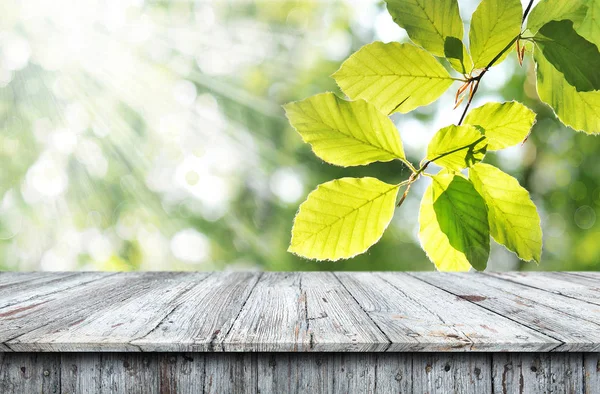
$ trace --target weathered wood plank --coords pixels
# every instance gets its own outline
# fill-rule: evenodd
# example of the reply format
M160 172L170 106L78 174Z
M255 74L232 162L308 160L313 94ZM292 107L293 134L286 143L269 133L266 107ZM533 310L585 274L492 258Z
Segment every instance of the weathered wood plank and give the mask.
M336 274L362 307L392 341L390 351L545 351L556 346L560 343L553 339L480 307L403 273L338 273Z
M205 364L204 389L203 393L214 394L227 393L246 394L244 393L253 394L257 392L258 379L256 354L248 353L211 353L210 357Z
M166 318L148 334L131 342L144 351L215 351L222 350L221 342L230 329L261 274L254 273L231 272L229 273L214 273L201 283L190 289Z
M597 276L585 273L471 274L415 273L267 273L164 273L86 273L0 274L0 308L0 351L213 351L339 351L343 352L422 351L546 351L556 348L561 351L600 351L600 306Z
M385 348L389 342L385 336L369 318L351 296L330 273L270 273L262 276L244 306L228 334L222 341L223 350L228 351L357 351L375 350Z
M62 343L49 343L39 341L44 334L63 331L83 322L94 312L129 299L137 294L144 293L165 280L168 275L164 273L128 273L108 277L92 282L86 285L47 295L5 308L0 309L0 340L15 351L76 351L82 349L80 344L68 342Z
M378 372L377 353L367 353L362 355L362 357L357 357L356 353L346 353L344 354L337 354L327 360L326 363L332 364L333 383L332 392L339 393L373 393L377 390ZM322 358L319 362L323 364Z
M0 393L61 393L65 394L150 393L172 394L211 393L466 393L578 393L595 394L599 392L598 375L599 355L586 353L380 353L209 353L205 354L123 353L9 353L0 356Z
M0 393L7 394L40 393L47 394L54 393L58 393L60 389L60 355L52 354L18 353L0 353Z
M404 393L408 394L413 393L413 354L407 353L376 353L376 385L373 393ZM358 364L361 359L361 354L352 354Z
M172 354L158 353L159 373L159 392L162 394L195 394L204 392L205 368L205 355L197 353L170 353Z
M40 280L44 280L44 278L50 278L50 280L63 276L73 274L66 272L62 273L58 272L10 272L2 271L0 274L0 291L8 287L13 287L18 284L22 284L31 281Z
M102 384L103 384L101 376L102 370L102 357L101 353L66 353L61 355L61 393L67 393L71 394L82 393L99 393L103 391L109 391L103 389Z
M94 281L114 275L115 273L94 272L92 273L60 273L50 276L44 276L40 278L26 281L0 289L0 308L6 308L13 305L42 297L43 296L85 285Z
M103 306L96 311L92 311L89 315L59 330L48 326L43 326L25 334L14 340L7 342L14 349L30 348L29 343L35 343L38 350L50 351L63 350L68 346L71 350L84 351L110 351L139 350L131 342L138 338L144 337L163 321L173 310L186 301L185 296L190 289L200 284L208 274L204 273L180 273L166 275L160 280L150 280L136 292L126 298Z
M390 341L369 317L365 311L360 307L352 296L334 275L330 273L303 273L301 286L306 298L306 315L309 330L311 351L327 351L331 349L338 351L383 351L389 347Z
M79 311L82 314L88 315L90 311L85 309L89 307L94 308L112 300L112 295L121 293L128 283L134 282L145 275L139 274L122 275L104 278L89 284L85 287L75 287L56 293L47 294L33 300L29 300L0 309L0 342L5 342L13 338L50 323L61 323L63 318L68 319Z
M149 354L129 353L101 353L102 367L101 376L102 386L108 388L103 390L111 393L150 394L158 393L158 364L156 355Z
M441 353L434 353L430 354L414 354L413 359L413 383L412 390L416 393L438 393L483 394L492 392L491 357L487 354L470 354L470 357L465 357L461 354Z
M61 393L91 393L106 394L111 393L146 394L158 394L159 380L157 355L153 354L125 353L63 353L61 357Z
M309 348L309 338L305 313L305 299L300 288L301 273L273 273L268 275L263 275L260 279L223 342L224 350L231 351L296 351Z
M314 393L333 393L335 375L333 368L333 361L329 354L313 353L278 353L276 354L260 354L257 359L258 375L258 392L263 393L284 393L297 394L309 392Z
M507 280L549 292L584 301L596 305L600 305L600 280L591 279L583 277L571 275L567 273L551 272L532 273L520 272L508 272L504 273L487 273L488 275Z
M508 394L513 393L584 393L583 358L582 353L548 353L544 354L522 353L498 353L493 355L493 373L494 393Z
M600 394L600 353L583 353L584 371L584 385L586 394Z
M600 325L577 317L546 305L540 293L547 299L551 296L560 297L549 293L497 279L481 274L460 275L448 273L434 275L423 273L410 273L426 282L434 285L464 299L467 299L485 308L532 328L563 343L552 351L588 351L592 352L600 350ZM527 298L521 295L531 292L537 294L538 298L531 296Z
M511 280L507 280L499 275L479 275L477 282L484 286L489 286L494 288L519 297L525 305L534 305L533 307L543 305L551 309L548 313L554 313L556 317L562 320L568 319L562 315L564 314L568 315L572 318L586 320L594 325L586 325L594 331L600 331L600 306L552 292L527 285L524 285ZM541 278L539 282L544 283L547 281ZM552 311L557 311L558 313Z
M577 271L579 272L565 272L565 274L566 274L579 277L587 278L596 281L600 280L600 272L589 271L585 272L581 272Z

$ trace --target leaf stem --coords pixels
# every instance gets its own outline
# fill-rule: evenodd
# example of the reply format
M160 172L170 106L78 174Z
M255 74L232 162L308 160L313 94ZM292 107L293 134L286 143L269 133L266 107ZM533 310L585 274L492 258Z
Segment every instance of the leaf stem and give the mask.
M396 207L400 207L405 200L411 187L412 183L414 183L418 178L419 177L414 175L417 173L413 173L408 180L405 181L399 184L400 187L406 185L407 185L407 187L399 201L396 206Z
M501 58L504 53L510 49L513 45L521 36L520 34L512 39L510 43L492 59L479 75L470 79L475 85L472 92L469 96L469 98L464 110L459 121L458 125L461 125L469 109L474 97L477 92L480 82L483 77L496 62Z
M410 179L406 180L397 184L398 187L402 187L409 184L410 183Z
M398 158L401 162L405 164L412 172L412 173L416 173L417 171L417 170L412 164L411 162L406 159L402 158Z

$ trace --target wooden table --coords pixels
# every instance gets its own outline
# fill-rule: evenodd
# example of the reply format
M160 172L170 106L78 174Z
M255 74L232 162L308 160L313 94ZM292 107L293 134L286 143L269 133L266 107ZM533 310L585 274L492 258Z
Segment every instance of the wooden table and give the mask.
M600 393L600 273L506 273L502 274L382 273L56 273L0 273L0 393L304 393L420 393L424 392L491 393Z

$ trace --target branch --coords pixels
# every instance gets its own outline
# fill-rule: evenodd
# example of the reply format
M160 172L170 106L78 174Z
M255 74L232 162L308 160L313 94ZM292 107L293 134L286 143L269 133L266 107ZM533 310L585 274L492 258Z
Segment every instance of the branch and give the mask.
M525 10L522 20L522 23L524 23L532 7L534 0L530 0L530 1L526 9Z
M475 95L478 89L480 81L483 77L496 62L501 58L503 54L511 48L516 41L520 38L520 34L513 39L512 39L510 43L492 59L489 63L478 76L471 79L475 84L472 94L470 94L469 99L462 114L458 125L461 125L466 115Z

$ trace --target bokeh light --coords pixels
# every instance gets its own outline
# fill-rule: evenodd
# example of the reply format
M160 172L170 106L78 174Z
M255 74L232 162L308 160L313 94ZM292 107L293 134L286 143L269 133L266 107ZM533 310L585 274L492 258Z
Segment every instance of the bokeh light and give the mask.
M343 169L322 163L289 127L280 105L324 91L339 92L330 76L351 53L369 41L407 41L407 34L394 23L379 0L310 1L306 0L272 1L261 0L215 1L86 0L82 1L4 0L0 24L0 268L12 270L204 270L227 269L308 270L433 270L416 238L419 200L427 183L416 184L382 240L365 255L347 262L327 263L308 262L286 253L293 216L306 194L322 182L345 176L377 176L386 181L399 181L409 176L406 168L398 163L379 164L366 168ZM556 121L550 109L537 100L531 60L522 69L513 56L490 72L474 102L520 100L538 112L538 122L531 137L525 144L500 153L490 153L487 159L518 178L530 191L541 212L546 243L542 265L522 262L499 247L492 250L490 269L599 269L600 248L596 211L600 206L600 166L595 158L600 148L598 140L569 130ZM410 159L419 162L430 139L437 129L458 121L460 110L453 111L453 88L435 104L406 115L393 115ZM477 4L477 0L459 1L466 24Z

